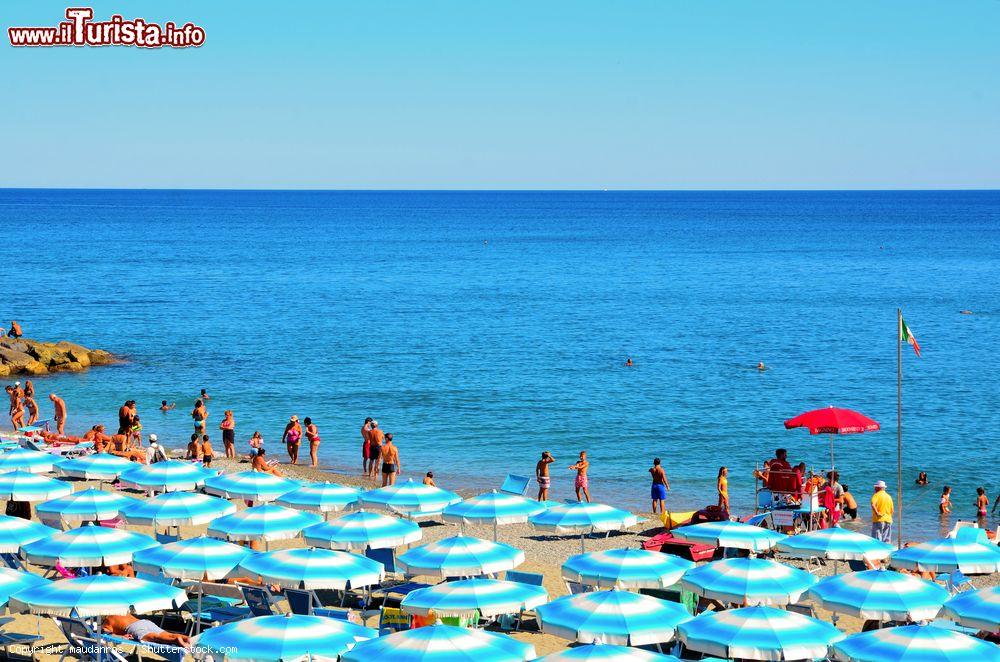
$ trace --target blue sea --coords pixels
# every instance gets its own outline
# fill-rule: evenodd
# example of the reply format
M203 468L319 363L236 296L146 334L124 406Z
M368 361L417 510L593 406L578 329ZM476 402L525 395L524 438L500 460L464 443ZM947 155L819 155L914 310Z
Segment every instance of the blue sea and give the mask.
M72 340L128 357L122 365L37 379L39 391L56 391L70 404L70 431L82 432L97 421L115 425L117 408L125 399L137 399L145 430L180 448L191 432L190 408L201 387L208 390L213 431L226 408L234 409L241 451L252 430L261 430L273 455L284 456L278 440L289 415L310 416L320 425L322 463L337 470L360 472L360 425L370 415L396 436L406 479L433 470L442 487L496 487L507 472L530 474L542 449L555 454L553 498L572 497L572 464L581 449L589 453L593 499L648 510L650 460L661 457L671 483L669 506L680 511L713 503L716 470L728 465L733 506L742 513L753 507L752 469L780 446L815 471L828 467L828 438L783 429L783 419L826 404L854 408L881 422L882 431L836 439L837 467L865 510L873 480L896 481L896 310L898 306L923 349L922 359L903 347L904 537L926 539L958 518L972 518L977 485L996 498L1000 419L997 350L1000 319L1000 192L301 192L1 190L0 215L8 242L1 319L18 318L31 338ZM936 507L943 483L954 487L952 521L940 523ZM930 487L913 485L919 469L929 472ZM179 403L175 412L158 412L162 399Z

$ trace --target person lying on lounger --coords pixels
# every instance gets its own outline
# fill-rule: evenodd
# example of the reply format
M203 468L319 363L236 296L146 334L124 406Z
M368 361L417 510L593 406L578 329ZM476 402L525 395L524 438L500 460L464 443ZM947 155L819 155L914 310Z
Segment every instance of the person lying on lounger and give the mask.
M184 634L166 631L147 619L140 619L130 615L106 616L102 622L102 632L139 641L177 646L186 648L190 648L190 638Z

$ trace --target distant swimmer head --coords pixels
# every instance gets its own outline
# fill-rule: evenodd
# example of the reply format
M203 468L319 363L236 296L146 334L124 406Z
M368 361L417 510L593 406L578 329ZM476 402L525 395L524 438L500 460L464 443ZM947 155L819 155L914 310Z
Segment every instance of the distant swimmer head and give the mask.
M757 367L757 369L762 371L767 369L764 363L762 362L758 362Z
M629 357L627 357L627 359L625 363L626 366L630 367L634 365L634 364L631 358Z

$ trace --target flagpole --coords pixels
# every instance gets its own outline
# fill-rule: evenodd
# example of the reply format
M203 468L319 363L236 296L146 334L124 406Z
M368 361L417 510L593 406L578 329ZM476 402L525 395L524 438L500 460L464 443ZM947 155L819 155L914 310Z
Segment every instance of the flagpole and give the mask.
M902 549L903 523L902 458L901 400L902 391L901 347L902 341L902 324L901 309L897 308L897 315L897 498L898 502L897 515L897 547Z

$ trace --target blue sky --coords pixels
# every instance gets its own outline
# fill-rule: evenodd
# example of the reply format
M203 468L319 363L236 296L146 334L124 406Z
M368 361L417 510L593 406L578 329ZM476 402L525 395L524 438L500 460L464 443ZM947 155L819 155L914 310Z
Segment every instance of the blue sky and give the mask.
M13 49L3 35L0 186L263 188L601 188L648 189L811 188L1000 188L1000 1L802 0L461 1L193 2L130 2L93 2L98 20L117 12L154 21L196 22L206 28L207 42L201 49L148 51L132 48ZM0 15L5 34L9 25L55 25L67 5L40 0L4 0Z

